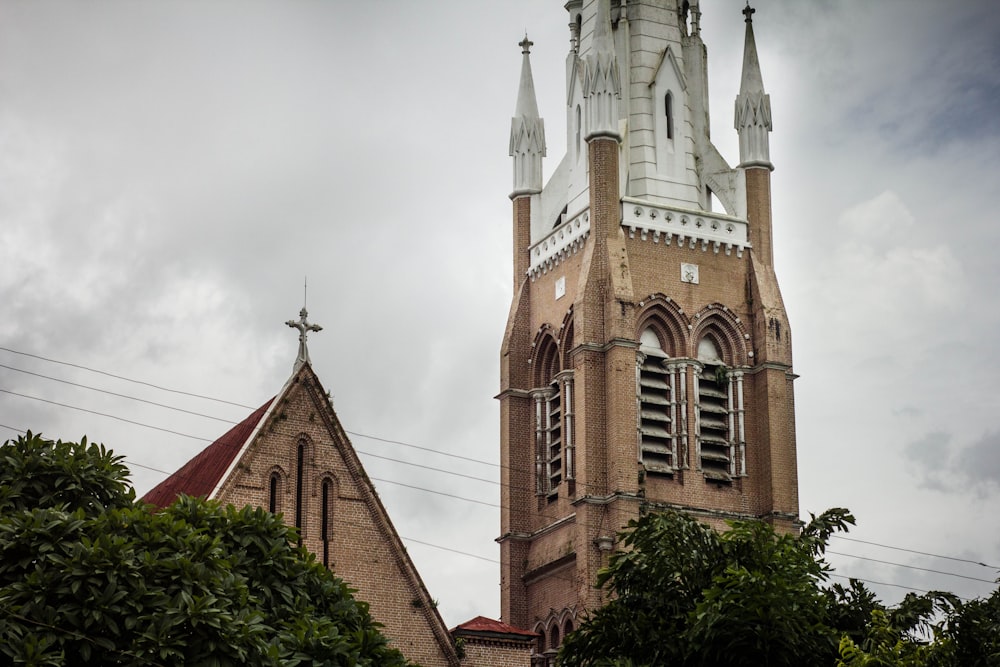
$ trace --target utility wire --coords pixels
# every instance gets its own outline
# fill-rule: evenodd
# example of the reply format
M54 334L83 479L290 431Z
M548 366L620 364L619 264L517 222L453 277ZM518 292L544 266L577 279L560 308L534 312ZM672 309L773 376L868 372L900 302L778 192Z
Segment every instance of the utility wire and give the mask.
M142 403L212 420L229 423L235 423L230 420L148 400L125 394L118 393L103 389L37 373L2 364L0 364L0 368L4 368L9 370L81 388Z
M1000 571L1000 566L991 565L975 560L968 559L937 554L895 546L888 545L839 535L833 535L836 539L875 546L900 551L938 558L967 563L976 565Z
M911 587L899 584L875 581L872 580L838 574L831 574L830 576L842 579L862 581L862 582L870 584L900 588L925 594L931 591L923 589ZM956 595L960 599L967 601L971 599Z
M226 400L168 388L151 383L137 380L80 365L53 359L4 347L0 347L4 351L88 371L169 392L251 409L250 406ZM233 424L238 422L113 392L1 364L0 367L58 382L213 420ZM212 440L116 416L3 389L1 392L114 419L123 422L206 442L212 442ZM345 430L349 435L421 450L494 467L503 467L499 464L396 440ZM359 454L425 469L498 485L500 482L444 469L392 458L356 449ZM835 535L836 538L891 549L999 569L978 561L930 553ZM463 497L390 480L377 479L384 482L486 506L503 508L498 504ZM992 583L988 580L931 569L923 568L831 551L830 553L945 575ZM171 473L130 461L133 465L169 475ZM21 431L12 427L0 425L11 430Z
M0 393L4 393L50 404L99 416L107 417L119 421L160 431L187 438L209 442L213 440L191 435L177 431L147 424L110 414L70 405L1 388Z
M920 567L882 560L853 554L849 554L830 550L826 550L826 553L874 562L893 566L900 567L937 574L961 578L991 584L996 582L991 580L968 576L939 570Z
M100 370L76 364L16 350L0 346L0 351L5 351L10 353L32 358L79 369L132 383L149 387L171 393L188 396L249 409L255 409L254 407L235 402L195 393L173 389Z

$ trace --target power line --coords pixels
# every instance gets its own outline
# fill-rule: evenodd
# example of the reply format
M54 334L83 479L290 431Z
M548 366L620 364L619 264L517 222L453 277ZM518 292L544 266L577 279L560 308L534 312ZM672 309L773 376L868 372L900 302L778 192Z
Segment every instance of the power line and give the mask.
M184 391L177 390L76 364L61 361L4 347L0 347L4 351L88 371L169 392L251 409L252 406ZM109 391L0 364L0 367L70 385L193 415L231 424L238 422ZM1 392L113 419L127 423L205 442L212 442L212 440L88 409L61 403L0 388ZM347 434L358 437L434 453L466 461L494 467L503 468L500 464L391 439L345 430ZM420 468L493 484L502 485L499 481L491 480L449 470L388 457L356 449L359 454ZM930 553L863 540L834 535L835 538L891 549L988 567L994 567L978 561ZM464 497L391 480L377 479L383 482L469 502L502 509L501 505ZM844 556L859 558L901 567L992 583L992 581L947 572L847 554L837 553ZM129 461L134 465L168 475L172 473ZM514 490L530 491L530 489L510 487ZM15 431L23 432L12 427L3 426Z
M235 402L190 392L173 389L100 370L68 362L57 360L39 355L20 351L0 346L0 351L5 351L11 353L79 369L132 383L149 387L167 392L211 401L251 409L255 407Z
M503 509L502 505L427 488L398 481L375 477L371 477L372 480L471 503L494 508ZM950 576L986 583L994 583L994 581L944 571L903 564L829 550L827 553L885 564L892 566ZM359 454L421 468L499 485L500 482L415 463L362 451L355 449ZM55 404L60 406L109 417L137 425L178 434L190 438L208 441L209 440L118 417L85 409L53 402L1 389L0 391ZM955 558L884 545L835 535L834 537L867 544L917 553L924 555L983 565L985 564L965 559ZM168 475L177 474L128 460L131 465ZM409 447L409 443L379 438L373 438L382 441ZM556 519L560 517L543 515L543 518ZM24 432L16 428L0 425L15 431Z
M995 581L938 570L909 565L888 561L862 556L834 551L826 549L826 553L879 563L898 567L955 577L992 584Z
M236 423L229 420L189 410L152 401L125 394L118 393L103 389L37 373L2 364L0 364L0 368L3 368L17 372L89 390L105 394L151 405L191 415L228 423Z
M938 558L967 563L976 565L996 570L1000 570L1000 566L990 565L979 561L968 559L937 554L885 544L837 535L833 535L836 539L875 546L900 551Z
M187 438L208 442L212 442L212 440L161 427L151 425L110 414L61 403L54 401L9 390L0 388L0 393L4 393L50 404L99 416L107 417L119 421L160 431Z
M196 412L165 404L151 401L126 394L122 394L10 366L0 363L0 368L3 368L65 384L152 405L170 410L210 419L230 424L239 423L232 420ZM66 362L62 362L31 354L0 347L0 350L7 351L97 373L173 393L195 397L250 409L257 409L252 406L163 387L149 383ZM493 467L501 468L501 464L475 458L391 439L345 430L349 435L407 447ZM208 440L194 436L185 436L203 440ZM24 398L36 398L30 396Z

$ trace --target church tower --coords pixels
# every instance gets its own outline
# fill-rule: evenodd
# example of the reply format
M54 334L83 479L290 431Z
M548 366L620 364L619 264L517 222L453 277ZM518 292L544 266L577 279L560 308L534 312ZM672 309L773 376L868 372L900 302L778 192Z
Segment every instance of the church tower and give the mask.
M772 261L769 134L771 130L770 100L764 89L753 33L752 9L747 8L742 83L734 107L740 148L739 163L731 168L710 140L706 53L700 34L701 14L697 0L568 0L570 47L566 62L567 151L543 187L545 136L535 97L528 38L521 42L523 63L509 146L514 165L513 214L513 300L501 349L501 604L503 621L542 634L537 653L553 652L584 611L602 604L601 592L592 587L621 527L644 512L676 507L717 526L732 518L757 518L791 531L799 520L790 332Z

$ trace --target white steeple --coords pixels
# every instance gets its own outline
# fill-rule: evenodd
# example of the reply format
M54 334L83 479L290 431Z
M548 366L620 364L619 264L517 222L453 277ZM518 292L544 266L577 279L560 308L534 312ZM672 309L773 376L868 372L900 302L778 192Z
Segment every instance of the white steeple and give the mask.
M596 20L591 49L584 59L583 95L585 99L587 132L586 140L601 136L606 136L620 140L619 119L619 101L621 93L620 76L612 33L609 0L598 0Z
M739 134L740 152L740 167L764 167L774 170L769 155L769 133L772 129L771 111L769 97L764 90L752 25L752 14L756 11L748 5L743 11L746 18L746 32L743 65L740 92L735 101L735 127Z
M517 102L511 125L509 155L514 158L513 196L539 193L542 189L542 158L546 153L543 119L539 115L534 88L529 56L532 43L525 34L525 39L518 44L522 47L523 60Z

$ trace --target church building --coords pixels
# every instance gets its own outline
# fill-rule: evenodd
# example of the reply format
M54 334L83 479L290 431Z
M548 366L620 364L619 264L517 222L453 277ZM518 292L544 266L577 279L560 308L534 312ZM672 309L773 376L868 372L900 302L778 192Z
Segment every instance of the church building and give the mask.
M696 0L568 0L569 48L565 64L566 153L543 184L546 137L536 101L527 37L521 44L524 59L509 144L513 163L513 298L501 351L501 619L513 626L538 632L537 661L545 665L585 612L604 602L594 583L626 522L647 512L674 507L721 528L725 519L761 519L790 532L799 522L790 329L773 267L769 143L772 115L757 56L751 8L747 7L741 81L734 116L739 142L739 161L731 167L710 140L706 50L700 34L701 12Z
M159 508L168 505L181 493L237 506L259 506L279 515L298 529L302 545L357 591L356 598L368 603L371 616L384 626L382 631L407 659L424 667L526 667L535 635L480 616L449 631L404 546L310 363L306 335L322 328L308 322L306 308L301 309L299 320L286 323L299 331L299 351L290 377L275 397L265 403L144 496L144 501Z

